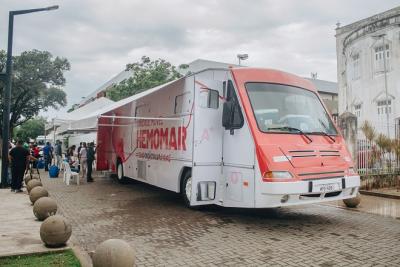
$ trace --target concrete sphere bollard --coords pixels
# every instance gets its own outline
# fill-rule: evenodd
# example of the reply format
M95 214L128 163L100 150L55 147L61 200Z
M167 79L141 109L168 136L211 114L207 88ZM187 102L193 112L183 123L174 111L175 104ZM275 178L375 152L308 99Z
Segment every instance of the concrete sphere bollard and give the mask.
M72 228L68 221L63 217L59 215L54 215L47 218L42 224L40 228L40 235L41 239L45 244L46 246L51 247L59 247L64 246L70 237L72 232Z
M39 180L39 177L35 175L26 174L24 178L25 185L27 185L29 181L35 179Z
M31 179L33 180L30 180L26 186L28 193L34 188L38 186L42 186L42 185L41 181L40 181L36 179Z
M135 252L133 248L129 244L123 240L117 239L110 239L105 241L98 245L95 251L92 259L93 263L93 267L108 267L112 266L125 267L131 267L135 265Z
M350 208L355 208L360 204L361 200L360 194L358 193L356 197L348 199L344 199L343 201L346 206Z
M30 180L32 180L31 176L28 174L26 176L25 174L24 181L25 185L27 185Z
M48 197L48 195L49 195L47 190L41 186L36 186L38 187L33 188L30 193L29 196L32 203L33 204L39 199L42 197Z
M48 197L40 197L34 204L33 208L33 212L36 217L38 220L42 221L49 217L50 216L55 215L57 211L57 206L56 201Z

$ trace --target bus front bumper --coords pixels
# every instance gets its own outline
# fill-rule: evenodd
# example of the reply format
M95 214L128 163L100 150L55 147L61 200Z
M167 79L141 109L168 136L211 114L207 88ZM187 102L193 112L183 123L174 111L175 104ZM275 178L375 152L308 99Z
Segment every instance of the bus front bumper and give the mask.
M316 203L351 198L357 195L360 184L360 176L344 176L346 177L336 178L316 179L291 182L263 182L257 195L256 194L255 207L258 208L262 208L287 206Z

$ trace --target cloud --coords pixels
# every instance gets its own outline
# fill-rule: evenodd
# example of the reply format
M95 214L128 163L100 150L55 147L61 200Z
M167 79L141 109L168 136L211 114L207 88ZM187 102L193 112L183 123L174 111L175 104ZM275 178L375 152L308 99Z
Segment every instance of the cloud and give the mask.
M3 0L0 12L0 32L4 33L0 41L0 49L6 49L7 11L60 4L60 10L20 16L15 18L14 47L14 54L31 49L49 50L54 55L66 57L71 63L71 71L66 74L67 82L66 89L69 105L77 102L123 69L127 63L139 60L142 55L147 55L153 58L164 58L175 64L187 63L197 58L236 63L236 54L245 52L250 55L245 65L275 68L305 76L309 76L311 72L318 72L319 78L336 81L336 60L335 25L337 21L347 24L389 9L399 4L397 0L375 1L371 0L335 1L310 0L306 1L290 0L279 1L269 0L206 0L202 1L178 0L118 0L110 1L88 0L84 1L74 0L57 1L51 0Z

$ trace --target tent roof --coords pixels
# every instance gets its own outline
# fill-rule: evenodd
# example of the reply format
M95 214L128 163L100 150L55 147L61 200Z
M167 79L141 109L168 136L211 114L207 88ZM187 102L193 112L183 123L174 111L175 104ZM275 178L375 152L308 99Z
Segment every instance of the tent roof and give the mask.
M115 102L109 99L104 97L100 97L94 101L89 103L84 106L72 111L73 112L66 113L54 119L57 120L65 120L69 121L78 120L84 116L85 116L85 114L96 112L96 111L105 107L109 106Z
M158 86L147 90L129 97L113 103L90 113L86 115L81 116L79 120L72 121L68 123L68 127L61 130L64 131L69 130L73 131L84 130L92 130L97 129L98 117L111 111L118 108L130 103L135 100L147 95L149 95L165 87L178 82L183 81L184 78L181 78Z

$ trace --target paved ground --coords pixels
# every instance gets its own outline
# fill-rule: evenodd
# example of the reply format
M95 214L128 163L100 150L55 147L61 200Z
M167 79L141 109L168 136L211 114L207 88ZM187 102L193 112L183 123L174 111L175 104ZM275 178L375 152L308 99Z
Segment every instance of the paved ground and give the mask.
M184 208L176 194L139 183L121 185L108 178L97 178L95 183L65 186L62 182L62 179L43 179L45 186L57 201L63 214L72 222L74 237L86 251L90 252L101 242L110 238L123 238L137 248L137 266L299 266L400 266L400 220L361 212L356 212L325 205L317 205L265 210L247 210L212 207L202 211L195 211Z
M362 192L363 194L379 196L383 196L387 198L398 199L400 199L400 187L396 187L398 188L386 188L367 190L369 191L363 190Z
M32 211L32 206L28 196L25 192L16 194L17 193L10 192L10 189L0 189L0 256L25 254L30 253L43 252L53 250L53 249L46 248L41 240L39 231L41 223L35 217Z
M381 197L365 195L361 195L361 202L358 207L354 211L370 213L388 217L396 218L400 219L400 199L394 199L385 197ZM347 208L342 201L333 201L325 204L343 208ZM380 191L380 195L381 193L383 191Z

